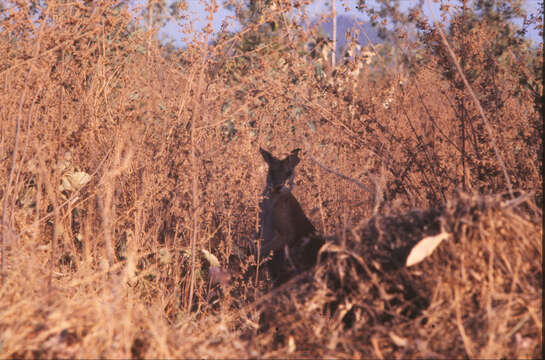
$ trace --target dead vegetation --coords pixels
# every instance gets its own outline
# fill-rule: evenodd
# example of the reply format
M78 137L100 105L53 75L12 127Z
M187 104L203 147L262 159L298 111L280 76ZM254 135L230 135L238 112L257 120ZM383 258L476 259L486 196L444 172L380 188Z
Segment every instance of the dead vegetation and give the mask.
M478 22L466 7L452 7L448 41L480 105L476 105L436 28L413 13L408 17L417 25L417 40L399 35L392 49L377 45L377 56L355 75L349 63L334 70L305 51L310 34L288 22L279 9L261 9L264 20L248 18L239 34L203 34L182 50L156 42L153 12L138 22L124 5L53 1L46 3L3 2L0 6L0 177L2 262L0 296L0 358L156 358L341 357L406 358L410 357L537 358L542 353L542 188L543 126L542 47L532 48L508 27L501 16ZM281 155L301 146L306 153L298 167L293 192L309 219L326 240L317 265L274 290L257 257L255 236L266 167L259 154L259 146ZM449 233L429 258L406 268L407 255L423 238Z

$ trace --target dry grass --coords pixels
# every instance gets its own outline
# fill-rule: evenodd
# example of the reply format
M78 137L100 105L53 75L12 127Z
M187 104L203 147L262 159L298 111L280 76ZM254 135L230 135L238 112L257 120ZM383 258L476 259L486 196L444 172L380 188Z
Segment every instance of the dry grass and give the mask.
M150 33L139 28L124 7L49 2L37 18L20 2L6 2L8 8L0 18L0 191L2 218L2 283L0 290L0 358L128 358L368 357L378 358L409 357L538 358L542 350L542 159L543 153L542 52L511 43L493 52L499 29L483 25L467 32L462 16L454 20L449 41L488 118L493 133L487 131L478 110L435 30L423 27L421 43L406 54L405 65L397 68L379 59L356 76L322 67L302 51L309 34L293 29L266 37L265 26L245 29L239 37L221 36L215 44L205 48L197 41L181 51L161 47ZM273 290L255 255L259 197L264 186L266 166L258 153L259 145L279 155L299 147L325 166L358 181L353 183L323 169L307 155L299 166L293 192L327 243L316 268ZM410 269L402 266L409 249L424 236L437 234L441 229L453 235L428 258ZM211 252L230 276L229 282L212 283L209 263L201 249ZM246 36L261 34L268 46L249 48ZM503 160L518 200L512 201L499 159ZM494 136L500 154L495 154L490 138ZM364 192L357 182L373 190Z

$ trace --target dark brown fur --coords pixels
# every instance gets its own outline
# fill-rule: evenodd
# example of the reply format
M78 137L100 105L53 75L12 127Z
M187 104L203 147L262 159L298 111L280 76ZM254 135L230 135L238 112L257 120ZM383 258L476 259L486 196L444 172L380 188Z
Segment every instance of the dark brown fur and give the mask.
M267 183L264 193L264 198L261 204L261 235L262 239L261 250L261 255L266 256L272 251L274 256L269 263L269 269L271 276L277 284L286 281L292 274L297 273L315 264L318 250L323 243L322 239L315 235L315 228L305 214L300 204L291 192L291 188L295 169L300 160L298 156L299 149L293 150L289 156L281 160L275 157L265 150L260 149L261 154L269 166L267 177Z

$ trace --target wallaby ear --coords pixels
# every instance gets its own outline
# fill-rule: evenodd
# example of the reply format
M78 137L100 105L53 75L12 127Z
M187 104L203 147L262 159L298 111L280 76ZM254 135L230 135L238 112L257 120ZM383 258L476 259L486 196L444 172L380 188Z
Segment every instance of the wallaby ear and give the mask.
M291 167L295 167L300 161L300 159L298 156L298 154L301 149L298 148L293 150L288 157L289 161Z
M298 155L298 153L302 150L299 148L292 150L290 154L291 155L299 156Z
M274 156L267 151L260 147L260 152L263 158L267 163L271 163L274 159Z

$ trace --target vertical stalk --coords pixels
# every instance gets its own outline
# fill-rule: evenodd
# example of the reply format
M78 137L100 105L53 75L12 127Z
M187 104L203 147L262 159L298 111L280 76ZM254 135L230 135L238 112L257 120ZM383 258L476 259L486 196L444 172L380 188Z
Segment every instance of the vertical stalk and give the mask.
M7 234L11 226L7 218L10 188L14 180L19 144L23 106L28 88L28 86L25 86L20 96L19 105L16 123L16 127L15 142L12 157L12 163L7 184L5 189L2 207L2 219L0 225L1 240L0 249L0 285L3 285L6 277L5 268L5 248L7 240ZM44 26L43 21L40 24L40 29L37 37L36 46L34 50L34 58L36 58L39 53L41 44L41 38ZM28 84L28 80L33 69L34 63L30 62L28 71L25 76L24 84ZM46 11L44 18L48 17L49 13L50 12Z
M196 130L195 121L201 117L202 98L203 93L202 86L204 82L204 71L206 66L209 35L207 32L203 45L202 62L199 72L199 76L197 90L194 96L194 111L190 125L190 132L191 150L190 155L192 170L192 223L191 252L191 264L190 287L187 312L190 313L193 303L193 298L195 283L195 273L196 261L195 257L196 253L196 244L198 236L198 214L200 203L199 204L198 182L198 169L196 155ZM209 28L211 28L210 24L212 20L210 14L209 19Z
M1 264L0 268L1 276L1 283L3 286L6 277L5 270L5 253L6 235L10 226L7 221L8 203L10 188L14 178L19 144L21 117L22 119L22 108L25 98L27 88L26 86L20 97L18 114L16 122L16 127L15 142L12 157L12 163L9 175L8 183L5 190L2 209L2 222L1 224L2 228L1 251ZM27 79L30 72L30 68L27 74Z
M441 26L437 24L437 28L444 44L451 57L454 64L474 102L480 114L490 139L491 144L498 161L502 169L506 184L512 199L514 199L514 195L511 181L507 171L507 169L496 142L493 130L477 97L464 74L457 58L454 52L450 46L443 31ZM428 6L435 22L439 24L437 18L429 0L428 1Z
M331 9L333 25L332 36L333 45L331 57L331 63L332 67L335 67L336 59L335 60L336 53L336 49L337 41L336 43L337 32L337 28L336 7L336 0L332 0L331 5Z
M147 55L148 64L150 60L151 50L152 35L153 23L153 18L154 4L154 0L150 0L148 3L148 38Z
M190 287L187 312L191 312L193 300L195 277L195 256L197 236L198 226L198 216L197 212L199 203L198 195L197 176L197 171L198 171L196 163L195 146L195 119L198 112L197 110L191 120L190 136L191 144L191 152L190 154L192 170L192 223L191 252L191 264ZM202 78L204 63L200 71L198 86L199 90L202 82ZM195 97L196 100L202 94L198 91ZM198 106L198 101L195 101L195 105Z

